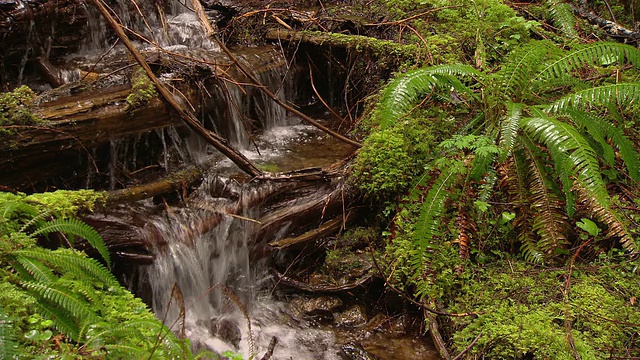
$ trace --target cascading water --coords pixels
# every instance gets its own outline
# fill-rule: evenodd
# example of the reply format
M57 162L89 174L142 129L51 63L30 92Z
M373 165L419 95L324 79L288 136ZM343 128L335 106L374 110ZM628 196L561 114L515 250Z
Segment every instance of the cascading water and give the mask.
M141 267L140 290L149 292L154 312L174 331L179 332L184 321L185 334L196 348L206 348L219 353L229 350L249 356L264 353L274 336L279 340L272 359L311 358L337 359L337 349L332 331L310 329L298 320L293 321L282 303L273 300L269 294L271 279L265 260L255 258L252 235L257 227L253 219L262 216L258 200L267 189L236 183L232 178L234 169L228 160L221 159L216 170L212 170L183 207L168 208L164 214L149 218L142 234L153 248L156 258L152 265ZM301 125L299 119L289 118L284 110L256 88L245 88L246 94L233 83L218 83L215 87L208 88L204 101L218 102L212 106L203 106L214 110L202 116L204 124L225 136L248 157L259 163L272 161L288 151L286 147L291 144L317 140L318 134L309 126ZM151 39L158 45L177 51L185 50L215 53L215 47L206 37L195 15L177 2L164 14L155 7L156 2L119 0L115 10L127 27ZM247 50L237 58L254 71L254 76L283 100L291 97L293 90L286 63L278 52ZM171 129L156 131L164 156L158 163L168 172L171 165L167 154L177 154L181 163L201 163L218 154L207 145L192 136L185 138ZM101 21L94 20L92 40L84 49L95 59L110 46ZM136 156L126 142L113 141L111 170L114 174L117 167L128 162L122 156ZM250 140L248 128L262 128L262 135ZM133 15L138 9L146 15L145 20ZM225 186L224 197L218 195L221 186ZM163 28L159 19L166 15ZM283 234L288 229L282 228L279 232ZM262 64L258 70L253 64ZM220 99L226 99L226 103L220 104ZM110 184L115 186L115 177Z

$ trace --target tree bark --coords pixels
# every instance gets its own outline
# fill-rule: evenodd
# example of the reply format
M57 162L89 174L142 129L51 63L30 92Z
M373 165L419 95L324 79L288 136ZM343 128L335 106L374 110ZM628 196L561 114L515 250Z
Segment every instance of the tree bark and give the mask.
M585 19L590 23L599 27L610 36L620 41L636 43L640 40L640 32L630 30L612 21L604 19L593 12L586 9L586 7L579 7L572 5L570 5L575 15Z

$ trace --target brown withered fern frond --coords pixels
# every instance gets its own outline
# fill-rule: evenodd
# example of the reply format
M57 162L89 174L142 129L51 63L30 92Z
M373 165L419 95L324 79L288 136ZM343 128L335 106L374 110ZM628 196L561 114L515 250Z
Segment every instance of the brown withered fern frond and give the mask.
M525 158L522 149L516 149L508 159L499 166L499 171L500 181L499 185L500 189L505 190L509 197L509 202L513 205L513 210L516 215L513 222L517 242L519 242L525 259L532 262L542 262L543 255L538 248L536 239L532 236L531 229L533 225L531 207L529 201L530 194L528 190L528 172Z
M525 153L529 163L528 174L528 189L530 193L531 206L530 207L533 211L533 221L532 228L535 233L539 235L540 239L537 243L538 249L548 255L553 255L556 250L560 248L566 248L569 243L565 234L569 226L563 203L549 188L547 184L549 177L546 172L545 166L539 159L528 151Z
M601 223L607 225L606 236L610 238L618 238L621 244L627 251L634 252L638 251L640 248L633 237L628 232L624 224L620 219L618 214L613 209L602 206L594 199L590 197L588 192L577 184L575 184L573 189L578 195L578 201L580 205L584 206L589 214L593 216Z

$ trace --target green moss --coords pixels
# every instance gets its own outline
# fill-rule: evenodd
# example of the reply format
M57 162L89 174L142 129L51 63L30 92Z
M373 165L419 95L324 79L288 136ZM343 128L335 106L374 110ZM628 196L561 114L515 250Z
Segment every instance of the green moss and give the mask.
M22 125L24 126L41 124L42 120L38 115L32 113L30 107L36 97L35 93L28 87L23 85L12 92L2 93L0 96L0 136L5 135L12 135L16 133L16 129L6 128L8 126Z
M77 190L73 191L65 190L57 190L59 191L31 194L33 195L4 193L0 193L0 202L13 201L24 201L34 205L42 211L47 211L56 217L67 218L76 216L82 212L91 212L98 206L104 205L106 198L103 193L90 190Z
M640 329L640 312L634 298L640 286L638 275L628 276L624 267L612 264L577 268L573 271L569 297L565 303L564 297L567 269L534 269L527 263L510 261L495 263L487 268L475 268L469 272L470 276L454 286L455 291L447 295L453 312L473 311L482 313L476 317L455 318L450 324L456 349L461 350L482 333L468 358L515 359L574 359L565 326L565 317L571 325L572 335L576 350L583 359L608 359L613 355L622 355L628 348L628 342ZM610 283L611 278L618 279Z
M133 110L149 104L150 100L157 96L155 85L147 75L144 69L138 67L132 72L131 82L132 90L126 100L127 103L126 110Z

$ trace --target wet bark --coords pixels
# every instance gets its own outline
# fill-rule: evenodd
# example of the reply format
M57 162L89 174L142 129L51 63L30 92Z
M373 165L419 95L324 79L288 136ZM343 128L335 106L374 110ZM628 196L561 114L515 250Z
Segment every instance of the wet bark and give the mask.
M636 31L630 30L615 22L605 19L590 11L584 6L579 7L571 5L573 11L575 15L583 18L590 23L599 27L613 38L626 43L635 43L637 44L640 39L640 32Z

